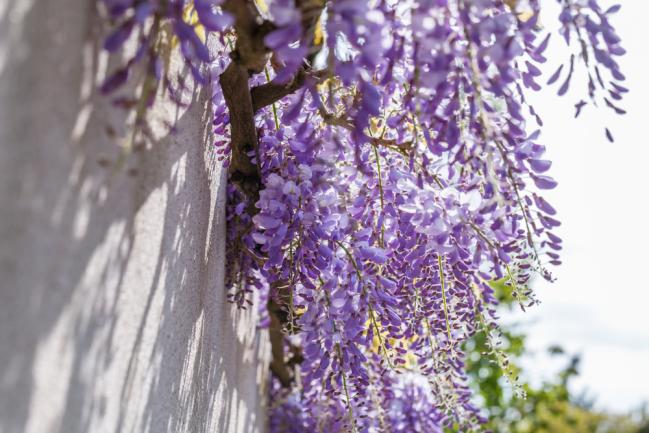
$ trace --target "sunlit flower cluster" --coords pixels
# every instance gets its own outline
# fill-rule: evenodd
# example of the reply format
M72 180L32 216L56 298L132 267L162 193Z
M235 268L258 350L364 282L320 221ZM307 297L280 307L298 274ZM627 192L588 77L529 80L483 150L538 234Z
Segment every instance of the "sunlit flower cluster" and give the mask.
M270 414L271 432L441 432L447 426L469 431L483 422L467 384L462 344L476 332L490 333L496 325L494 293L488 282L504 278L523 308L536 301L528 286L534 274L552 280L548 267L560 264L561 239L552 232L559 225L555 210L539 193L555 187L538 129L542 120L526 100L527 92L540 89L541 64L550 38L540 29L538 1L466 0L368 0L308 1L277 0L254 3L270 26L263 40L269 54L263 73L251 72L249 86L260 86L269 81L282 85L305 73L302 83L282 98L258 110L254 118L258 141L248 156L258 171L259 190L252 194L233 181L228 188L228 282L232 301L246 308L254 291L261 293L264 326L271 326L265 303L280 311L289 379L273 378ZM222 1L103 0L116 26L105 42L108 51L117 51L130 36L140 41L134 56L107 80L102 89L109 94L128 80L132 66L146 59L150 78L167 83L158 44L162 44L158 28L169 27L196 82L213 86L214 126L219 156L228 165L232 149L229 140L231 118L218 79L233 57L235 17L220 8ZM569 69L558 91L564 94L580 59L591 77L589 97L601 97L619 113L624 79L614 58L624 53L608 20L618 7L603 12L594 0L562 0L561 33L579 51L549 79L554 83ZM208 50L210 34L218 50Z

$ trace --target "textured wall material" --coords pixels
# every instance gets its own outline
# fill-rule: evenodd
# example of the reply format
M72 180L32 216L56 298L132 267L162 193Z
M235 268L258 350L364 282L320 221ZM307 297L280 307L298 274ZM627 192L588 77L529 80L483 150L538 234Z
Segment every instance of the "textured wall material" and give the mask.
M209 151L209 107L205 95L185 95L194 102L189 110L179 110L170 103L159 102L149 118L157 137L119 162L119 143L129 136L124 130L125 114L108 106L105 100L92 94L113 64L96 47L105 30L95 14L95 0L0 0L0 433L236 432L249 433L263 431L266 364L269 350L266 335L255 330L255 312L238 312L224 300L224 176ZM179 132L171 135L162 123L174 124Z

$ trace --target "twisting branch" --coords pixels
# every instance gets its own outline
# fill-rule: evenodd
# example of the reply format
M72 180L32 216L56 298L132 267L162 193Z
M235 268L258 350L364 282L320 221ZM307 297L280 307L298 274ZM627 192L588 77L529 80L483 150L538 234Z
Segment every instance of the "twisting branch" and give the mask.
M250 0L226 0L222 6L224 10L234 16L235 20L234 28L237 36L235 52L239 53L236 61L251 73L261 73L266 64L270 53L263 41L264 37L277 27L271 22L264 20L261 15L254 2Z
M328 76L329 71L325 70L312 72L307 68L301 68L293 79L286 83L282 84L271 82L252 87L251 92L253 108L255 113L261 109L278 101L284 97L297 91L305 84L308 78L312 78L318 83Z
M232 152L230 170L231 180L240 185L245 193L253 199L257 196L261 180L258 168L251 162L248 154L253 151L258 152L257 143L257 135L254 122L254 113L248 81L251 74L261 72L268 59L269 53L263 42L263 37L275 28L273 24L263 20L253 1L245 0L227 0L223 5L224 9L235 17L235 23L234 27L237 34L236 46L231 55L231 63L221 75L219 80L230 115L231 135L231 146Z
M259 176L257 166L251 163L248 153L257 148L257 135L255 127L253 105L250 91L248 85L249 74L246 68L238 60L238 54L234 52L232 61L225 71L220 75L220 83L230 115L232 150L230 170L231 175L242 175L246 177Z
M261 162L254 116L258 110L277 101L302 87L308 78L322 79L324 73L312 73L307 66L303 67L292 80L285 84L268 83L251 89L249 85L249 78L254 74L262 72L270 57L270 51L264 44L264 37L276 28L274 24L263 19L253 0L226 0L222 7L235 18L236 45L231 54L231 63L221 75L219 81L230 116L231 138L231 159L229 169L229 180L239 187L248 198L251 205L248 211L252 216L257 210L254 205L258 200L262 184L260 168ZM281 299L271 299L267 306L270 318L270 327L269 331L272 350L271 370L284 387L288 387L295 378L295 374L292 370L293 364L301 362L302 355L296 352L287 360L285 354L284 326L288 321L286 312ZM305 32L310 32L305 40L312 48L305 62L309 64L319 49L316 45L313 32L324 6L324 0L303 0L296 2L302 13L302 22ZM250 154L256 155L256 165L251 162Z
M271 349L272 359L270 365L270 369L284 387L289 387L294 378L286 364L284 349L284 344L283 319L285 319L286 314L282 309L272 298L268 303L268 309L270 318L269 335L271 343Z

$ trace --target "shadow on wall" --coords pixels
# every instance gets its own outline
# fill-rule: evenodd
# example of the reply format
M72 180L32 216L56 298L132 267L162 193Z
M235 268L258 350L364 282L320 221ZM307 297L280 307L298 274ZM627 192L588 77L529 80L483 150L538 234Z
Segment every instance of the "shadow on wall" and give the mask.
M154 123L165 119L175 125L178 133L164 134L132 154L120 165L116 137L126 136L124 114L93 94L107 67L96 43L104 33L92 0L9 0L0 10L0 433L146 432L234 432L251 433L264 430L263 408L269 348L265 334L257 331L255 313L238 311L224 300L224 178L210 151L210 111L206 95L187 95L193 104L185 113L168 103L158 103L151 116Z

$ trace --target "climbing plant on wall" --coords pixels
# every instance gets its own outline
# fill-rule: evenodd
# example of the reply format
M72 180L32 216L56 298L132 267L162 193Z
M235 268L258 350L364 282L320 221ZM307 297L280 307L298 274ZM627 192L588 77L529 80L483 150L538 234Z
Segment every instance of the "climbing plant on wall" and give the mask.
M540 73L551 34L539 22L539 0L99 0L112 29L104 44L109 52L121 51L126 59L105 81L100 90L122 107L133 110L137 129L147 108L165 91L180 106L189 81L208 89L213 98L214 151L228 170L228 282L231 300L242 308L251 308L253 291L259 295L263 327L269 327L273 349L269 428L274 432L411 432L472 431L485 422L467 384L464 343L476 333L484 334L490 355L516 388L516 372L498 347L497 300L489 283L497 279L507 284L522 309L537 302L528 285L535 274L551 281L550 267L560 264L561 239L552 232L559 225L555 210L540 193L556 186L540 140L541 117L527 101L527 95L556 83L560 96L567 92L577 73L585 75L584 99L576 104L577 116L586 105L604 105L621 114L624 78L615 59L624 52L609 20L620 6L602 9L596 0L560 0L560 35L573 53L547 80ZM170 72L169 57L177 49L186 66L182 75ZM127 99L119 94L126 82L139 84L138 98Z

